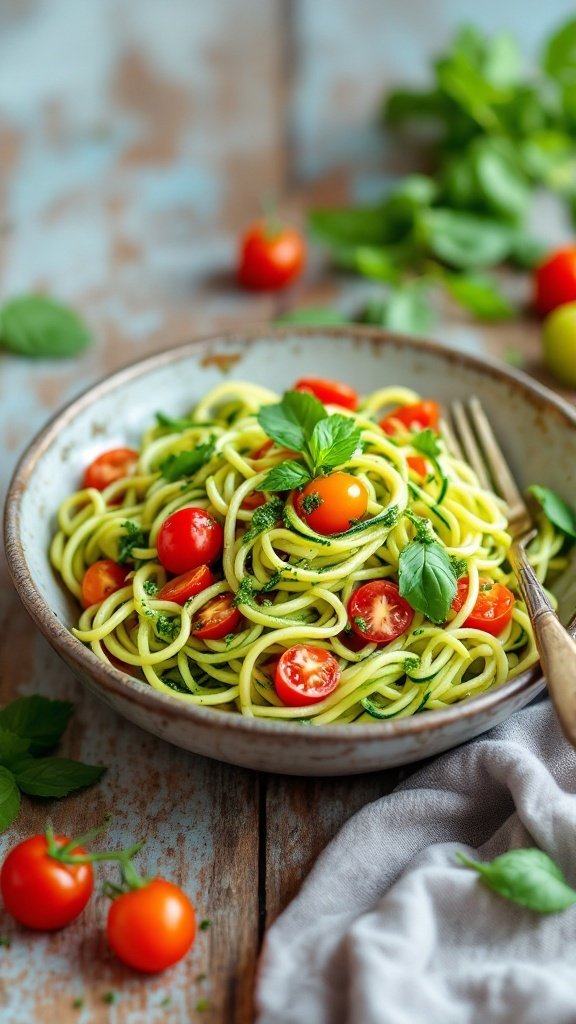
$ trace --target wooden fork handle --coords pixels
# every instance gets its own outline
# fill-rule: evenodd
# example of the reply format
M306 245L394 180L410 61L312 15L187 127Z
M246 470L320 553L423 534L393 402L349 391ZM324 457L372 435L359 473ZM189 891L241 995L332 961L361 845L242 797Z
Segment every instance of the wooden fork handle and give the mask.
M550 604L544 590L528 560L524 547L520 542L514 542L510 550L509 559L517 577L520 591L526 605L533 629L543 672L563 733L572 746L576 748L576 642L557 617Z

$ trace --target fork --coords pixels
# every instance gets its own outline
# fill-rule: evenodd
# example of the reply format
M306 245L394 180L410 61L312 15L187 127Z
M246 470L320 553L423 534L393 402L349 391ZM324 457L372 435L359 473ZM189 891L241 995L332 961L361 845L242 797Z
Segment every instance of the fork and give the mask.
M563 626L551 606L544 590L528 560L525 546L536 534L532 516L500 448L488 419L478 398L472 396L466 404L459 401L452 403L450 420L443 422L443 435L449 450L470 465L475 471L482 486L491 491L504 500L508 513L508 529L513 539L507 557L515 576L531 622L543 672L563 733L572 746L576 747L576 642Z

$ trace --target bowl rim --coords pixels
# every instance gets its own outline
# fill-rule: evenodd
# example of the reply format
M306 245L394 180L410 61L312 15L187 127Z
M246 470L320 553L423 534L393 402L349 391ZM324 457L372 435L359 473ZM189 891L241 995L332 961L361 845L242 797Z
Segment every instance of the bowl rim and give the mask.
M576 431L576 410L564 399L519 370L508 366L491 357L477 356L425 338L404 336L391 331L357 325L319 326L255 324L232 331L210 333L150 355L98 380L58 411L34 437L17 463L7 492L4 520L6 557L16 591L35 623L57 653L83 676L93 677L109 698L119 697L170 718L187 720L198 726L225 729L280 738L304 737L311 734L298 722L272 720L221 711L214 708L184 703L103 662L61 623L34 583L21 535L21 502L26 485L36 466L60 430L99 398L122 387L125 383L165 365L196 356L216 345L237 346L242 349L261 341L278 341L327 337L364 340L383 348L387 345L407 347L416 352L432 352L443 360L457 361L464 367L520 388L536 407L552 407ZM417 737L442 730L457 722L494 711L516 697L526 696L526 703L546 686L537 664L512 680L444 710L429 714L353 726L327 725L313 732L315 744L321 735L328 741L350 742Z

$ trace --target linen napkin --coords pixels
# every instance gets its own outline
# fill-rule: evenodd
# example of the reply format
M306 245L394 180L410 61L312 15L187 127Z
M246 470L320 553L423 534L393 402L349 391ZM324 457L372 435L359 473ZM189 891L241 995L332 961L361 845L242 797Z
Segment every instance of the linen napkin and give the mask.
M475 859L488 860L512 848L537 846L554 858L572 885L576 884L576 755L563 738L548 699L523 710L488 734L436 759L389 795L366 806L349 821L321 855L296 898L272 926L265 939L257 985L258 1024L576 1024L576 906L557 914L541 915L504 900L483 886L476 872L462 866L454 855L459 849Z

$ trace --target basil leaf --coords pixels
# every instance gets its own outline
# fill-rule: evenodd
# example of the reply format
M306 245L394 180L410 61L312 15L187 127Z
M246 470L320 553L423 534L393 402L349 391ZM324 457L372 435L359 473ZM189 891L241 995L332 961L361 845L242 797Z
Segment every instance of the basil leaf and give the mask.
M0 727L0 764L9 765L10 761L27 753L30 747L30 740L26 738L18 736L16 733Z
M279 404L261 406L257 418L258 422L267 435L280 445L298 452L306 452L307 444L316 423L327 415L326 410L322 403L312 395L304 392L287 391Z
M541 850L534 848L513 850L495 858L492 862L484 863L473 861L460 852L456 855L462 863L478 872L481 876L483 883L493 891L515 903L541 913L551 913L558 912L576 904L576 891L570 887L561 871L552 859Z
M50 797L62 797L75 790L89 786L98 781L106 770L104 766L94 766L63 758L31 758L22 760L13 765L13 773L17 784L23 792L33 796Z
M544 69L550 77L563 81L576 81L576 18L568 22L547 41L542 58L542 64Z
M0 727L30 741L29 753L33 755L46 752L56 746L67 725L73 710L73 704L67 701L52 700L40 695L34 695L14 700L0 711Z
M463 269L496 265L505 259L511 251L513 234L510 226L496 220L474 214L443 208L437 208L424 212L424 223L427 234L428 247L433 254L449 265Z
M431 118L442 120L447 116L449 108L444 95L437 89L423 91L399 89L388 94L384 107L383 116L386 123L392 127L407 121Z
M273 528L278 521L282 519L284 504L282 500L278 498L273 498L272 500L261 506L255 509L248 529L241 540L243 544L248 543L265 530Z
M509 258L514 265L522 269L532 269L543 259L549 249L540 241L534 238L526 232L519 230L514 236L512 244L512 249Z
M16 818L20 808L20 794L13 774L7 768L0 766L0 833L9 827Z
M351 419L340 414L334 414L316 423L310 439L309 447L316 471L322 468L335 468L342 465L352 457L354 453L362 448L361 433L359 428L355 427Z
M256 489L259 491L264 491L269 492L291 490L295 488L307 484L311 478L311 475L304 465L291 460L287 460L274 468L270 471L262 482Z
M576 514L564 500L552 490L544 486L535 484L528 487L527 492L533 496L541 507L547 519L563 533L569 537L576 540Z
M216 442L212 439L207 442L199 445L193 450L170 454L160 465L159 468L162 475L168 482L174 482L181 479L194 476L204 465L208 463L214 454Z
M42 295L26 295L10 300L0 310L0 344L13 353L34 358L64 358L76 355L90 344L92 337L87 327L74 311L68 307Z
M329 308L315 307L308 308L291 311L275 319L274 324L289 324L312 325L338 325L350 323L350 319L337 311Z
M497 214L516 220L522 218L527 209L531 193L530 185L521 167L518 157L518 148L506 139L480 139L476 144L472 152L472 163L481 194L487 206Z
M386 240L387 220L387 214L383 204L374 206L312 210L309 214L309 224L312 231L316 236L331 244L340 245L378 245Z
M361 317L362 322L382 326L399 333L408 334L416 334L425 333L432 328L436 319L435 312L429 300L427 285L417 282L413 282L399 287L391 291L385 300L372 300L366 307Z
M491 321L507 320L515 316L516 310L500 291L495 281L488 277L472 274L448 274L444 275L443 280L450 295L463 307L471 312L479 319Z
M199 425L190 418L186 417L181 417L173 418L161 412L156 412L155 416L159 426L172 431L179 432Z
M413 609L421 612L434 623L440 624L445 621L457 589L455 570L446 549L437 542L428 539L422 540L417 537L408 544L399 555L399 594L406 599Z
M135 548L146 548L148 545L148 535L136 524L130 521L126 521L121 524L125 534L119 539L117 560L119 564L123 564L130 560L135 560L134 551Z
M442 452L436 435L430 428L426 428L413 436L411 443L414 448L423 454L428 456L433 460Z

